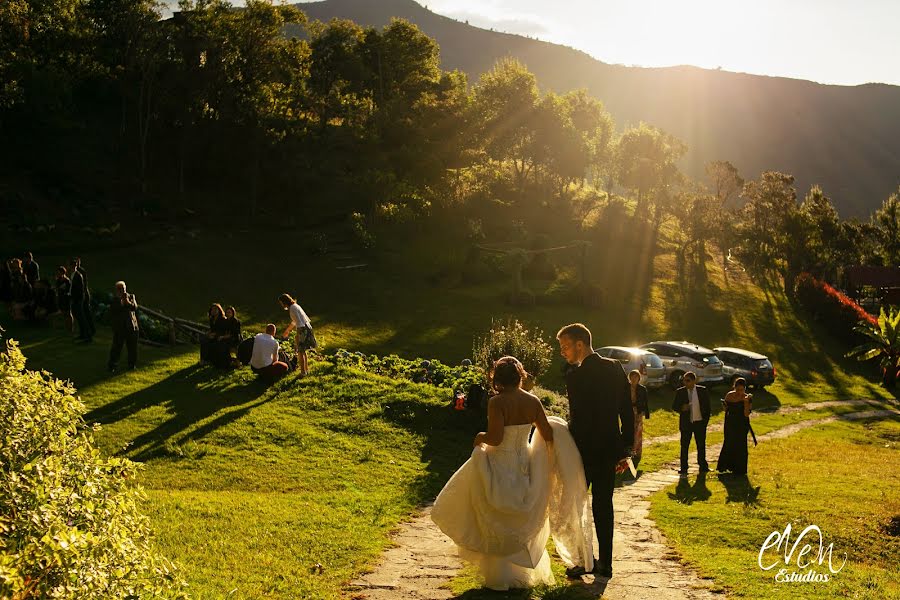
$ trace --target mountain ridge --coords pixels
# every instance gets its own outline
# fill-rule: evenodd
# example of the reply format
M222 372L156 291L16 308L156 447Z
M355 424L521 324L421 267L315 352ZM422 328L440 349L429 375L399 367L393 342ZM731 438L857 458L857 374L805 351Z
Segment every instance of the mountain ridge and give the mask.
M845 86L784 77L705 69L696 66L636 67L603 62L578 49L517 35L478 28L434 12L412 0L325 0L295 5L313 19L347 18L365 26L383 27L394 17L408 19L439 43L443 69L460 69L473 81L501 58L512 57L522 61L537 77L541 89L562 92L583 88L604 102L620 129L643 121L661 128L684 140L690 148L683 165L686 172L697 179L703 177L703 167L709 160L730 160L747 180L755 178L764 170L778 170L795 175L799 196L818 183L844 216L868 217L900 184L900 87L880 82Z

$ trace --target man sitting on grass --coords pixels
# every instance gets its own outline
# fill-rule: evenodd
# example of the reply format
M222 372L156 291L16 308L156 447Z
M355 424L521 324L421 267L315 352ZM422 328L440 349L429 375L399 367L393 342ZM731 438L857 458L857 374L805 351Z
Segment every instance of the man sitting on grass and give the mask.
M279 343L274 337L276 330L275 324L267 324L265 333L259 333L254 338L253 349L250 362L251 370L262 378L270 382L275 382L284 376L289 371L289 365L284 362L279 361Z

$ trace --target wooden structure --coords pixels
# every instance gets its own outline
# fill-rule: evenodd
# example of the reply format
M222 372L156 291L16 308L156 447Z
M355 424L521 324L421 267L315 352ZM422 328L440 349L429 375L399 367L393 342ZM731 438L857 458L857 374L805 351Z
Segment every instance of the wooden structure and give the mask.
M158 310L138 305L138 311L143 312L166 324L168 329L168 341L170 345L174 345L178 343L179 339L179 335L187 341L194 342L199 342L200 338L208 333L208 327L204 325L184 319L167 316ZM156 343L141 337L140 341L145 344L160 345Z
M900 268L896 267L862 266L845 267L844 274L844 282L848 296L861 304L867 300L867 304L875 303L885 305L900 305Z

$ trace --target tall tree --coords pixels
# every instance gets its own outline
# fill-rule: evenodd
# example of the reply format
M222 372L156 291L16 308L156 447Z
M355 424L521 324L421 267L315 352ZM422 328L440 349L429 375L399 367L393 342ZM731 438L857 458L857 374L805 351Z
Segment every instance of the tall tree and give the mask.
M897 191L889 196L875 213L873 221L878 228L880 234L882 254L886 264L892 266L900 266L900 187Z
M536 77L521 63L510 58L497 63L492 69L481 76L474 89L473 110L478 121L480 134L488 157L498 162L511 161L520 194L524 194L526 179L534 167L533 147L534 127L533 119L539 98Z

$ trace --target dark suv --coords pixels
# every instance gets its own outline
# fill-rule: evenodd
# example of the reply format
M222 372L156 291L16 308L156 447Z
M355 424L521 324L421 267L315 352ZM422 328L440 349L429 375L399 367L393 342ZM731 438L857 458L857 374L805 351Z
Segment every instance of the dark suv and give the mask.
M776 370L773 364L766 356L746 350L728 347L720 347L713 350L722 362L724 367L723 371L727 382L732 382L739 377L743 377L749 385L760 389L775 382Z

